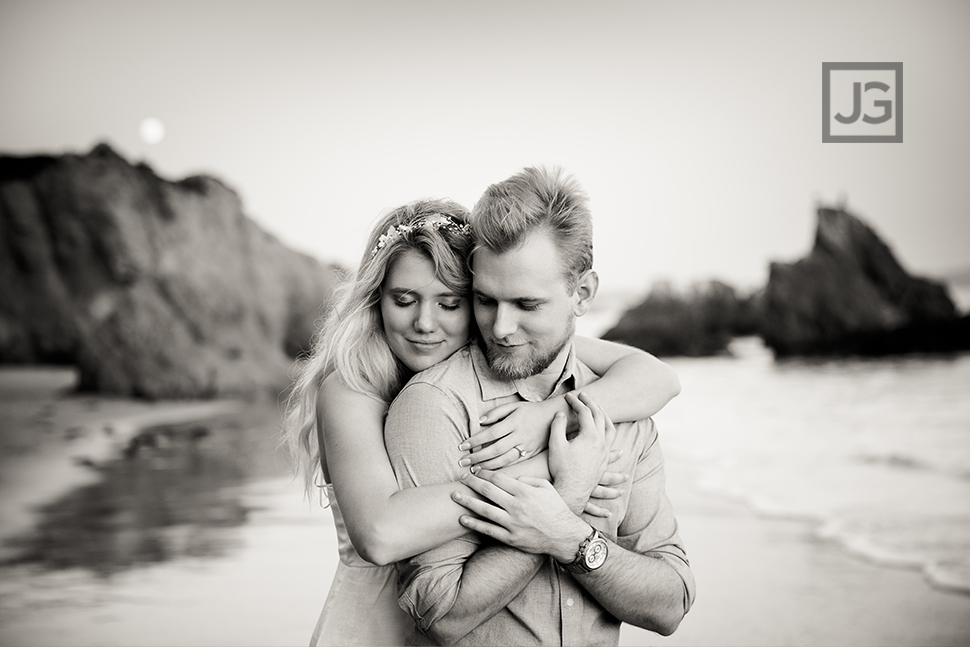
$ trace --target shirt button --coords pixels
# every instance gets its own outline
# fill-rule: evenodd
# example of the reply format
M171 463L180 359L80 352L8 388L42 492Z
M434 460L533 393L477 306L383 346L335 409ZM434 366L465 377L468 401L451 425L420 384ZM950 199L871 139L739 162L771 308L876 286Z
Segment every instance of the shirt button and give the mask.
M574 605L574 601L572 598L568 598L566 601L566 603L568 607L572 607Z

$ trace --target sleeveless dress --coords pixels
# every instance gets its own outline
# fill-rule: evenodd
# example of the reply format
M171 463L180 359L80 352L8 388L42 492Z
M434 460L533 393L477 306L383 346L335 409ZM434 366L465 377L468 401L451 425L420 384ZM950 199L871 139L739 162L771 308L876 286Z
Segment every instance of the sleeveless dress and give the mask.
M414 625L412 620L398 605L397 571L394 565L376 566L364 560L353 548L331 484L327 484L326 489L337 532L339 563L326 601L311 639L311 647L362 645L402 645Z

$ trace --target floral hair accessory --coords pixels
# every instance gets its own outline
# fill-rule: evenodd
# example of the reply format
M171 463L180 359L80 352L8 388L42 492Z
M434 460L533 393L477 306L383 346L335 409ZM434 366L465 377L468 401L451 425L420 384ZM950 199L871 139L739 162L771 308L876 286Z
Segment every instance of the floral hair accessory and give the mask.
M449 216L444 215L440 215L423 219L417 222L409 224L401 224L389 227L385 233L380 236L376 245L371 252L371 256L375 255L392 241L403 234L422 228L436 230L445 229L461 235L469 234L471 230L468 224L460 224Z

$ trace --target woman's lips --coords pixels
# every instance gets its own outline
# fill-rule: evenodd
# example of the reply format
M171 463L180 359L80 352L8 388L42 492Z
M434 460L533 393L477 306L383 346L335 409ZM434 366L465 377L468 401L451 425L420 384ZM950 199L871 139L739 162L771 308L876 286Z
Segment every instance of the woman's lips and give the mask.
M409 338L408 342L417 349L427 351L435 350L442 344L444 343L444 340L410 340Z

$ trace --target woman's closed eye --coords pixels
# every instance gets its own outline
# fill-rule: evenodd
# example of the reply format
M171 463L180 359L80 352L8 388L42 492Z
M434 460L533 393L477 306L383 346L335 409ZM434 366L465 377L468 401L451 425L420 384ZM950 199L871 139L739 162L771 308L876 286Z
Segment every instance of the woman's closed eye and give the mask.
M461 301L444 301L439 303L439 306L445 310L450 311L454 311L458 310L461 306Z
M407 307L413 305L417 303L417 301L413 299L408 300L406 299L395 299L394 304L399 307Z

